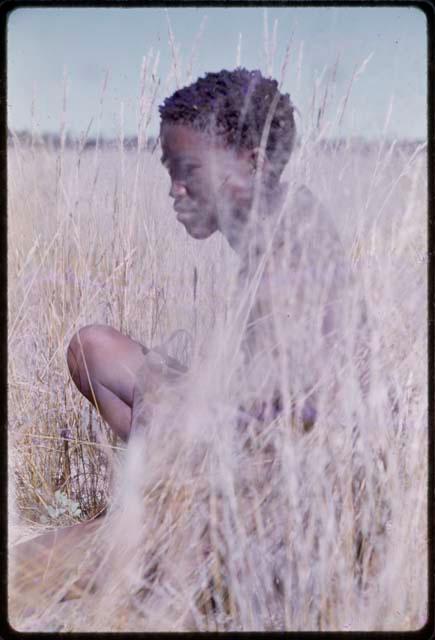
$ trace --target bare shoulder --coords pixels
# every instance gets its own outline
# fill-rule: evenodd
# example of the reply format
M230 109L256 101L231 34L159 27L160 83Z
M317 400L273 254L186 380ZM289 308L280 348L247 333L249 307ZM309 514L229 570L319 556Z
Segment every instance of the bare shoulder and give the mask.
M300 185L290 193L289 205L294 217L292 221L296 224L307 224L313 232L319 231L320 232L334 238L341 245L337 226L331 213L318 197L305 185Z
M305 211L309 212L311 210L315 207L320 205L320 201L306 185L298 185L292 192L293 199L294 205L298 207L302 212Z
M337 265L345 262L345 253L337 226L332 214L316 195L305 185L290 187L285 198L281 215L281 229L277 236L277 247L287 255L290 262L289 267L296 269L300 267L302 262L304 270L312 271L318 277L318 272L322 273L325 266L332 263Z
M243 257L239 276L241 284L251 273L255 273L255 269L263 258L263 276L259 287L272 277L275 283L281 280L287 281L290 273L294 275L302 270L306 276L310 275L317 280L332 269L338 273L342 269L345 259L345 252L333 217L317 196L306 185L293 185L286 187L279 208L275 209L276 217L272 216L269 223L266 221L264 230L260 229L254 239L259 241L256 245L256 260L251 258L252 254L247 253L247 257ZM268 245L267 238L272 229L272 243ZM309 280L305 276L304 281L306 286Z

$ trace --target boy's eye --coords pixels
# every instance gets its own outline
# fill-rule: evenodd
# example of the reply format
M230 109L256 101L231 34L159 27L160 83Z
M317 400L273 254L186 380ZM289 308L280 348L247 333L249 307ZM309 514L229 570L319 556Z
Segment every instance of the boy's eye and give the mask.
M170 172L173 177L180 179L187 178L191 177L195 171L201 166L193 163L176 163Z
M180 172L187 173L185 174L190 174L194 172L198 167L199 169L199 165L194 163L180 163L179 168Z

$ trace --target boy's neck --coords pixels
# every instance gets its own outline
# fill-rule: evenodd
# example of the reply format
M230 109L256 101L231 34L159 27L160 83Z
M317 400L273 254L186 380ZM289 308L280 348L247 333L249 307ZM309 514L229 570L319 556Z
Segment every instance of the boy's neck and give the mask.
M221 231L234 251L244 258L247 252L252 253L252 243L256 244L264 235L266 225L271 222L279 212L286 198L288 187L288 183L278 183L273 190L263 190L259 195L256 211L251 207L247 221L239 227L232 225L229 230L222 229Z

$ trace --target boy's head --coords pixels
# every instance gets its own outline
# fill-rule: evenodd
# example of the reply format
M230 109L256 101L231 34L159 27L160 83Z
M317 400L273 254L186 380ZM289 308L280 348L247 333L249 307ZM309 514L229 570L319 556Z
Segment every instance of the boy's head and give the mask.
M277 186L282 172L289 159L295 138L295 128L292 105L288 94L279 94L277 81L263 77L260 72L238 68L232 72L223 70L218 73L208 73L193 84L177 91L160 106L161 124L162 161L169 170L172 184L170 195L174 198L179 220L193 237L205 238L219 228L231 241L230 234L238 234L240 226L245 223L252 203L255 172L259 165L263 131L269 125L268 133L265 140L262 167L262 183L270 192Z

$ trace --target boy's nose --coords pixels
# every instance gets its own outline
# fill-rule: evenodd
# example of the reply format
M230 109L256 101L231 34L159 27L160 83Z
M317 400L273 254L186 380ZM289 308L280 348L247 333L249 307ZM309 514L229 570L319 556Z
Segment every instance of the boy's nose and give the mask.
M176 181L172 181L171 184L171 188L169 193L170 197L175 198L181 197L185 196L187 192L185 187L183 183Z

